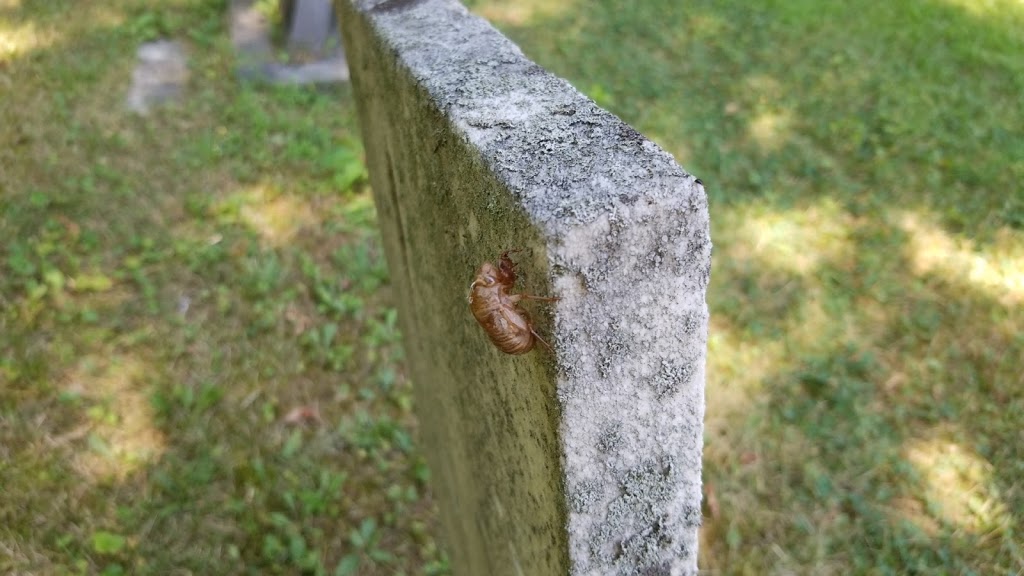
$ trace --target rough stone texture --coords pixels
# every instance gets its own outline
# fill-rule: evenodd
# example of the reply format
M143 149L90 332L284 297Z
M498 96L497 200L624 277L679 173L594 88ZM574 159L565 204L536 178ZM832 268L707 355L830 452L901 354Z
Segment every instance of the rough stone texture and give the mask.
M456 574L694 575L701 495L700 486L707 311L704 296L709 277L711 248L706 197L700 182L680 169L668 154L572 88L525 58L517 47L453 0L339 0L338 7L361 118L368 162L413 375L423 448L427 453ZM554 307L530 306L540 331L554 340L554 356L541 348L524 356L506 356L491 345L467 309L468 286L481 263L518 246L522 292L562 297Z
M189 73L185 51L180 42L165 40L142 44L137 51L138 61L132 75L132 80L126 100L127 109L142 115L148 114L154 107L179 98L187 84Z

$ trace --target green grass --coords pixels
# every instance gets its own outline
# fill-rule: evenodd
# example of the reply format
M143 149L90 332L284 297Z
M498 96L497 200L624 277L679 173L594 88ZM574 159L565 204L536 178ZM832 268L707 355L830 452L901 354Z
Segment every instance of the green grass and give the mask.
M532 57L653 138L703 181L709 193L715 254L708 300L711 310L705 448L705 508L700 566L715 574L1016 574L1024 572L1024 200L1024 6L1009 0L926 0L896 3L800 0L756 3L732 1L562 2L476 0L473 9L488 17Z
M353 103L347 90L246 88L235 83L224 23L225 2L216 0L82 2L0 0L0 542L0 574L447 574L447 559L433 537L437 530L426 467L414 446L410 390L355 124ZM141 119L122 110L137 44L161 36L177 37L188 45L192 78L185 101Z
M0 574L445 574L447 561L438 546L427 469L416 453L410 394L348 92L241 88L233 80L220 0L91 2L0 0ZM1024 570L1024 197L1024 36L1024 9L1011 0L892 3L838 2L517 2L479 0L476 5L536 59L659 142L708 185L716 247L712 281L702 567L721 574L1015 574ZM140 119L121 112L136 45L166 34L188 43L193 77L185 103Z

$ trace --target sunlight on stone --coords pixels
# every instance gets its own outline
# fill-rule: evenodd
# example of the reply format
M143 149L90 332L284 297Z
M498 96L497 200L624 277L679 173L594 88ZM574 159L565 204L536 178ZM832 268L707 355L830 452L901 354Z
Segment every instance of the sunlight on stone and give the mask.
M978 249L970 239L957 238L943 230L940 226L917 214L907 212L903 214L898 223L908 235L907 255L917 275L933 274L940 276L952 283L964 282L983 291L996 300L1008 306L1024 304L1024 241L1007 230L997 235L996 241L990 248Z
M260 235L261 239L269 245L276 247L287 244L303 229L317 224L318 220L308 203L296 197L282 194L263 186L256 186L232 196L226 202L238 205L238 215L240 220Z
M556 2L551 2L547 0L485 0L473 6L472 11L490 21L498 24L513 25L524 25L537 20L558 17L575 11L575 0L563 0Z
M822 262L842 260L852 257L854 246L850 236L852 225L850 217L831 199L823 199L811 205L787 210L775 210L762 205L752 204L723 216L729 229L734 236L725 248L728 257L755 259L777 268L806 276L814 272Z
M992 478L993 466L978 454L956 443L939 439L912 441L906 446L904 456L918 471L923 481L926 516L936 517L942 521L955 527L976 534L1007 530L1013 523L1013 519ZM927 530L931 524L925 520L915 521L915 516L920 516L921 512L908 514L908 519Z
M165 450L166 442L163 434L154 423L154 415L147 393L147 366L136 358L122 355L101 356L95 355L83 358L77 367L66 379L66 392L79 395L86 400L87 428L80 431L86 439L85 446L74 456L74 467L84 477L93 481L100 481L112 478L121 479L146 464L160 457Z

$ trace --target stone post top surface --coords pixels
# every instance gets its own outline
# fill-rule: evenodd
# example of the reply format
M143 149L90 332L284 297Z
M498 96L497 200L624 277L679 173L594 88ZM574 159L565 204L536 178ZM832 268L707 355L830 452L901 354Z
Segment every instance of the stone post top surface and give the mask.
M391 44L403 64L461 130L465 137L477 146L493 170L511 187L536 222L556 228L575 223L588 223L620 206L643 202L705 202L701 187L677 165L671 156L621 120L601 108L569 84L527 59L517 46L455 0L355 0L355 4L368 13L384 38Z

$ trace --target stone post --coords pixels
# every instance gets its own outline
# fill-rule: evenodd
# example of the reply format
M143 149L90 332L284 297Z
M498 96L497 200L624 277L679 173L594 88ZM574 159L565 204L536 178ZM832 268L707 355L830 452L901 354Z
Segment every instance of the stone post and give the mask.
M369 169L397 299L415 393L421 446L428 457L454 571L458 575L675 575L696 573L697 533L701 518L701 451L708 314L705 299L711 256L707 202L701 182L682 170L667 153L561 80L528 60L514 44L454 0L338 0L337 5L362 127ZM516 291L562 298L554 305L526 303L540 334L555 346L553 354L540 346L524 356L509 356L492 346L466 305L469 286L480 264L514 247L521 277Z

